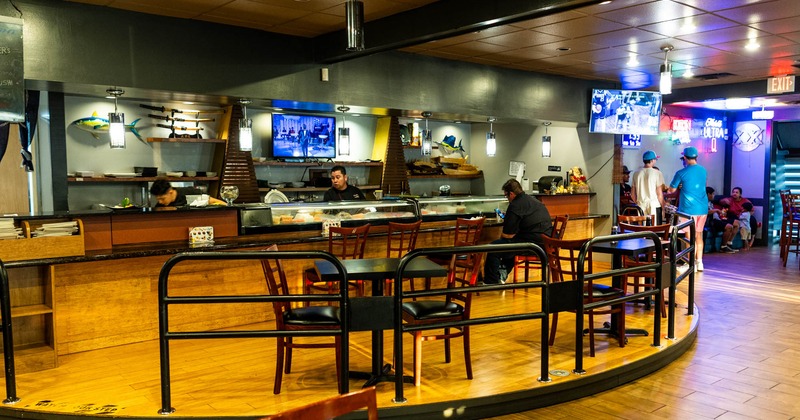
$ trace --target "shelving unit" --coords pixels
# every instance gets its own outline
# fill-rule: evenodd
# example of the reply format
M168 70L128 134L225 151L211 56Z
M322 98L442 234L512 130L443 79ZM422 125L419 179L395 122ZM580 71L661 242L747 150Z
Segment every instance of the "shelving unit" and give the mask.
M207 181L218 181L220 177L216 176L217 177L68 177L67 182L108 183L112 183L116 182L121 183L127 183L152 182L161 178L165 178L171 182Z
M146 140L151 143L158 142L181 143L226 143L226 139L213 139L191 138L187 138L175 137L173 138L147 138Z
M408 175L409 180L418 179L439 179L443 178L452 179L478 179L483 177L483 173L482 171L476 174L462 175L448 175L444 174L428 175Z

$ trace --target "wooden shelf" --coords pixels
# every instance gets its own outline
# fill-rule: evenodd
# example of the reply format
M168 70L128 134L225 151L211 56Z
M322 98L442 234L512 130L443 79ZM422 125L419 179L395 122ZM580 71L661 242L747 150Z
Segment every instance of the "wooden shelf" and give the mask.
M66 181L78 183L82 182L95 183L111 183L152 182L158 179L166 179L171 182L203 181L218 181L220 177L215 177L132 177L128 178L118 177L68 177Z
M226 139L213 139L191 138L182 138L174 137L172 138L147 138L147 142L153 143L154 142L180 143L226 143Z
M482 171L476 174L462 175L447 175L443 174L431 175L409 175L408 178L409 180L416 179L478 179L483 177Z
M297 167L331 167L338 165L349 167L363 166L368 167L379 167L383 165L383 162L348 162L350 161L343 162L339 161L335 162L293 162L271 161L265 161L263 162L254 160L253 162L254 166L274 166Z
M294 188L288 187L286 188L278 188L276 189L284 193L289 192L297 193L300 192L322 192L326 191L330 189L330 187L310 187ZM380 185L365 185L363 186L356 186L362 190L374 190L382 188ZM259 192L269 192L273 188L259 188Z
M11 314L12 318L16 318L46 314L50 314L53 312L52 308L46 305L42 304L36 304L34 305L30 305L14 307L11 308Z

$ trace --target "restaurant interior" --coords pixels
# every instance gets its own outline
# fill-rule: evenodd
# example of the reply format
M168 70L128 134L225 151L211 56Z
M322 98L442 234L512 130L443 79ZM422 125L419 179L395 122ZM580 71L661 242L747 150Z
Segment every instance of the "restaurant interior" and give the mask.
M15 0L0 6L0 23L21 30L24 96L23 115L38 122L29 141L12 128L0 170L1 212L20 226L80 218L80 252L63 256L38 247L35 259L0 253L9 271L12 304L20 289L32 289L45 309L15 317L15 343L23 342L17 376L20 400L0 406L2 416L34 418L119 415L136 418L176 416L260 418L338 395L342 380L329 348L299 349L291 374L289 355L282 387L274 365L281 352L254 335L225 341L211 333L209 341L173 340L171 359L165 359L162 315L171 304L160 290L167 281L161 270L171 255L191 250L189 230L204 223L214 227L216 241L194 268L177 267L177 291L242 294L267 292L267 265L216 254L258 251L275 242L286 255L284 266L290 289L299 294L312 274L323 278L321 267L309 265L309 253L330 250L318 204L326 187L320 185L334 163L347 166L350 181L364 190L374 213L399 222L422 221L417 248L459 246L457 217L464 214L490 215L473 245L486 246L503 228L493 215L506 180L516 178L555 215L569 214L565 239L606 237L618 223L623 168L640 169L644 150L654 150L667 183L682 166L681 151L693 145L719 198L738 186L752 203L759 227L753 244L792 266L798 227L785 203L800 187L800 100L793 77L800 66L800 13L791 0L729 1L665 0L529 0L512 2L467 0L297 0L144 2ZM550 347L536 336L548 322L529 331L526 317L545 310L539 283L528 280L478 292L472 301L474 321L513 322L473 326L472 352L454 339L452 364L432 342L412 383L381 382L377 387L379 417L480 418L523 411L593 395L646 376L676 360L694 345L701 320L694 299L694 281L708 274L678 271L672 260L673 286L661 321L656 292L653 303L624 302L623 329L646 329L648 337L578 334L583 317L563 312ZM199 186L212 195L238 182L227 173L234 155L249 169L232 207L171 214L129 213L113 209L126 199L139 211L154 204L141 170L150 168L177 186ZM375 374L398 353L403 373L414 373L418 349L398 339L402 326L383 324L384 334L355 330L348 336L350 365ZM280 316L266 300L232 317L221 310L175 309L170 320L182 328L232 331L271 327ZM392 235L388 223L373 219L364 259L388 256ZM632 103L634 127L610 111L595 121L593 106L603 94ZM115 147L93 118L124 114L123 146ZM615 271L617 254L602 252L602 238L593 259L597 273ZM387 281L384 305L405 306L403 281ZM412 277L435 277L433 288L444 287L458 265L447 256L442 264L450 271ZM244 226L243 219L262 217L246 206L266 204L273 216L262 225ZM313 132L310 149L301 151L298 133L304 123ZM20 143L32 154L32 172L18 170L28 157L15 151ZM42 341L49 352L32 356L28 344ZM540 184L560 177L564 194ZM346 281L340 291L325 287L345 307ZM350 391L362 386L351 374ZM396 183L389 169L402 171Z

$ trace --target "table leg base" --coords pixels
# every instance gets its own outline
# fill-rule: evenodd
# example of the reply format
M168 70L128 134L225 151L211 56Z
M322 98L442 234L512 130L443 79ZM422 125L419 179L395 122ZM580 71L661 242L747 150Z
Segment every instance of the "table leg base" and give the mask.
M596 333L605 334L616 337L617 335L616 328L611 328L610 323L606 322L603 324L603 328L595 328L594 331ZM626 328L625 331L626 336L631 335L635 335L648 336L650 331L643 329L632 329ZM588 329L584 329L582 334L586 335L589 333Z
M365 379L366 383L361 387L364 388L375 385L381 382L394 382L396 379L396 375L390 373L392 369L392 364L385 364L377 375L371 372L350 371L349 375L351 379ZM413 385L414 381L412 376L403 375L403 383L409 383Z

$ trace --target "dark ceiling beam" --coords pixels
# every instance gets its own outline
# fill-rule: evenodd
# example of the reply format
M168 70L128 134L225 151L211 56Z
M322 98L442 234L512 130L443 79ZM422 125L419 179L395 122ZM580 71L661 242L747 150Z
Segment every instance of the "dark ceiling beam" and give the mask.
M425 6L365 23L365 50L357 52L346 50L346 34L344 30L333 32L312 39L315 63L331 63L355 58L380 52L397 49L477 31L493 27L557 13L603 2L601 0L442 0Z

